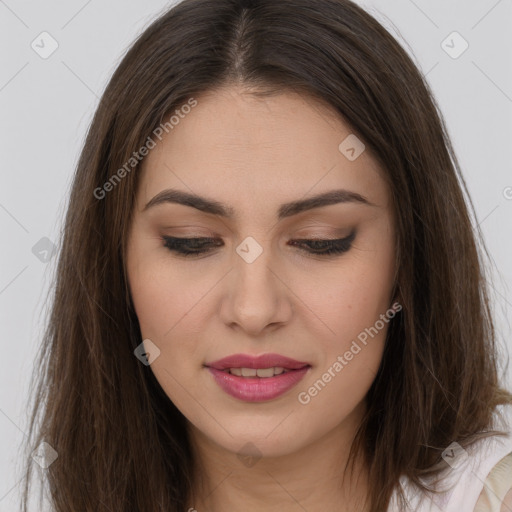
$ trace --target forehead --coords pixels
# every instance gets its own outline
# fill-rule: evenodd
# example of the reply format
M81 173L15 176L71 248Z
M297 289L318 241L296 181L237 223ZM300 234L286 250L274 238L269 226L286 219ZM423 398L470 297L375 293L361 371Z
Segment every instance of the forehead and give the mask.
M234 86L228 86L195 97L197 105L179 116L179 122L168 131L143 160L139 185L139 201L142 207L158 193L167 188L177 188L211 196L240 208L253 202L266 203L270 201L284 202L335 188L346 188L369 198L372 202L383 205L389 201L383 171L367 149L354 160L350 160L343 152L346 145L344 141L357 142L349 126L331 109L314 98L292 92L284 92L266 97L257 97L246 89Z

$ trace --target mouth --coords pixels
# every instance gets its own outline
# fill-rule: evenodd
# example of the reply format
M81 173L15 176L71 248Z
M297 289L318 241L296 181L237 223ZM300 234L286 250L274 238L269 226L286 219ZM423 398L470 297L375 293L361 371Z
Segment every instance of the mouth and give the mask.
M279 375L299 370L300 368L296 369L292 369L281 367L259 368L247 368L244 367L240 368L230 368L219 370L239 377L250 378L270 378ZM302 368L310 366L306 365Z
M246 402L261 402L274 399L284 394L297 384L308 372L313 367L308 363L302 362L277 354L266 354L256 357L243 354L236 354L204 365L213 376L215 381L224 392L233 397Z
M219 370L227 370L238 376L244 376L253 377L257 375L264 378L275 374L279 374L293 370L301 369L307 366L312 366L306 362L302 362L280 354L267 353L258 356L254 356L249 354L234 354L210 363L206 363L205 366ZM274 373L270 374L271 368Z

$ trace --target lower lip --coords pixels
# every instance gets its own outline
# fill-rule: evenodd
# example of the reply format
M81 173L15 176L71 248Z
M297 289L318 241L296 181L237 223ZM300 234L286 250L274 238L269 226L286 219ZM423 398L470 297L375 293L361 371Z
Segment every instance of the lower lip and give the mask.
M207 368L211 372L217 383L226 393L238 399L249 402L261 402L274 399L285 393L296 385L305 375L311 367L307 366L297 370L292 370L273 377L264 378L254 377L241 377L210 367Z

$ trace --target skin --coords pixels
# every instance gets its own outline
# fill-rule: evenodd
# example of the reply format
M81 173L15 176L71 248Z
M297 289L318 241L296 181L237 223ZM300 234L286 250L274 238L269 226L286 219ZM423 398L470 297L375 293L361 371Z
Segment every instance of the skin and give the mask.
M290 91L263 99L252 96L247 88L230 85L197 97L198 105L147 155L142 166L126 257L129 284L144 340L149 338L161 351L150 367L165 392L187 419L198 466L195 492L189 505L199 511L349 511L365 510L359 503L367 494L366 469L358 459L355 476L340 483L348 451L366 407L365 398L381 362L387 325L305 406L298 401L298 392L307 391L366 328L371 327L391 307L395 262L394 213L383 171L367 149L354 161L349 161L337 148L352 130L320 101ZM204 364L237 352L257 355L272 351L311 364L311 369L301 382L282 396L266 402L252 403L235 399L221 390ZM340 188L360 193L375 205L344 203L313 209L277 222L277 208L283 203ZM229 220L184 205L164 203L142 211L151 198L168 187L193 192L233 207L236 216ZM346 238L354 227L358 230L350 251L335 256L318 256L288 244L291 239ZM221 238L223 245L204 255L188 259L165 248L162 236ZM248 235L256 239L264 252L250 265L234 251ZM236 455L255 455L251 467Z

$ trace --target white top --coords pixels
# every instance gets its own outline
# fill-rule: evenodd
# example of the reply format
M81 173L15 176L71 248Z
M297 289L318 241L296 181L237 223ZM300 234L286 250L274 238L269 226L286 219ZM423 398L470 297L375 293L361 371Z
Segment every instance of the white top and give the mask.
M508 436L493 436L479 440L465 450L456 443L452 443L443 453L443 458L447 463L447 469L436 489L443 491L439 494L430 493L427 495L403 477L399 480L409 504L406 512L473 512L478 502L480 506L479 497L484 489L484 485L493 468L508 455L512 453L512 404L497 407L495 415L495 429L508 432ZM396 490L391 500L388 512L399 512L397 495ZM500 475L501 480L507 480L512 485L512 473L504 476Z
M508 512L512 511L512 453L502 459L499 464L494 467L491 473L486 480L484 488L479 498L476 506L473 512Z

